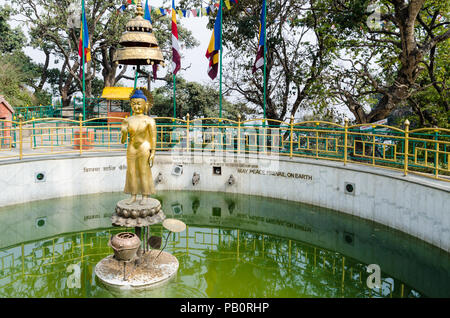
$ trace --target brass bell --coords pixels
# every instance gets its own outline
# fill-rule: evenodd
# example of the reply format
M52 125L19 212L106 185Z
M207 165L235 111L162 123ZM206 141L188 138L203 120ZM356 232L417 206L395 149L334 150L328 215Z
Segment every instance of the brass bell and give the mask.
M127 23L126 28L126 32L122 34L119 42L121 46L114 54L113 61L125 65L147 65L155 63L160 65L164 60L164 59L155 36L154 35L151 23L143 18L144 13L140 3L138 2L136 10L136 16ZM143 31L148 29L148 32Z

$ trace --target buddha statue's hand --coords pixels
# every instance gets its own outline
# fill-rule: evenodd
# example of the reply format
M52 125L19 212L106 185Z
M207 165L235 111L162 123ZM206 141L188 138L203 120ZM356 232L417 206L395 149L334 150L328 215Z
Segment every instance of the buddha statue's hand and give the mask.
M154 159L154 153L151 153L150 157L149 158L149 163L151 169L153 167Z
M126 134L122 134L121 139L121 143L124 144L127 142L127 135Z
M126 128L122 127L121 130L121 143L123 144L127 142L128 136L128 132Z

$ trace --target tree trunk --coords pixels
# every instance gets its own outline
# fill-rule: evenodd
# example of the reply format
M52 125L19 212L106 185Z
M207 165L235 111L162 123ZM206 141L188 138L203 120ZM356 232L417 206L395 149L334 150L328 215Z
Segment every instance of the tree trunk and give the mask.
M399 58L401 66L397 74L396 79L393 84L383 90L383 96L372 110L367 116L367 122L374 122L386 118L392 112L394 108L406 102L411 95L416 85L416 81L423 68L419 66L423 59L425 54L431 50L431 47L427 48L426 46L418 45L415 38L415 26L418 14L425 0L415 0L407 4L402 1L394 1L395 11L395 18L398 22L398 26L400 33L401 52Z
M62 106L65 107L70 106L71 101L72 97L71 95L68 95L68 89L66 88L62 88L64 89L60 91L62 102Z

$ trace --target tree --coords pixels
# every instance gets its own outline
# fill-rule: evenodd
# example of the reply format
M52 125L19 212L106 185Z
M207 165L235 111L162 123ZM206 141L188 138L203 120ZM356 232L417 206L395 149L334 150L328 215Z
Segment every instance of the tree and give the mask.
M302 6L308 5L308 0L267 1L267 76L266 113L268 118L284 121L302 108L311 108L311 104L318 109L327 107L320 82L323 70L331 63L329 56L333 47L327 39L325 30L321 25L325 22L323 17L312 11L302 11ZM224 46L228 49L227 53L230 63L224 67L227 92L236 92L246 100L256 106L261 115L263 107L263 73L259 69L255 74L251 73L257 52L259 23L262 0L245 0L228 12L224 11L224 25L223 36Z
M11 7L7 6L2 6L4 7L0 7L0 38L2 39L0 42L0 53L11 53L15 51L21 50L26 39L21 29L19 28L12 29L10 25L9 26L9 21L11 17L12 11Z
M40 76L35 70L40 67L32 61L22 50L26 43L26 37L20 28L11 28L10 23L12 12L12 8L8 6L0 7L0 37L2 40L0 43L0 81L2 84L0 87L0 93L6 96L6 97L13 106L23 106L27 104L46 103L49 99L49 94L42 90L37 91L35 89L34 94L29 90L29 86L35 88L34 83Z
M423 103L430 98L429 94L440 96L434 99L439 101L437 107L448 114L448 96L445 92L445 78L448 74L439 77L436 73L444 74L436 61L443 59L447 56L448 41L450 37L449 16L450 1L422 0L395 0L377 1L374 6L369 7L370 1L366 0L327 0L316 2L312 9L327 15L335 29L329 33L337 39L339 49L336 53L336 63L326 72L330 90L336 101L343 102L354 115L358 123L373 122L387 117L397 108L409 104L421 117L422 123L425 124L425 116L434 117L433 112L427 112L423 105L418 104L420 99ZM437 119L428 118L437 124Z
M449 110L450 97L449 93L448 80L450 77L450 68L448 62L450 59L450 41L446 41L437 48L432 49L428 58L423 63L426 68L418 79L419 86L425 88L408 99L408 107L416 114L413 116L409 116L412 126L436 126L446 128L450 128L449 117L450 117Z
M4 54L0 54L0 95L4 95L7 100L13 107L20 106L24 106L28 104L34 104L36 100L32 93L28 90L24 84L27 78L27 74L22 71L15 63L12 56Z
M16 12L29 26L31 45L35 48L41 49L49 60L50 56L63 61L59 70L58 88L63 101L64 106L69 105L72 95L76 90L81 91L82 85L82 80L80 76L80 59L78 55L79 37L81 24L78 18L80 11L74 10L80 6L79 1L67 0L46 1L42 0L20 0L14 1ZM100 24L105 20L105 16L116 14L116 7L122 1L106 1L93 0L86 2L86 15L88 22L92 59L86 66L86 96L92 96L91 84L100 68L96 56L99 52L98 43L105 26ZM47 72L47 67L42 68L43 75ZM110 27L116 27L113 22Z
M298 110L312 110L316 113L324 113L330 108L344 106L353 114L357 123L373 122L394 114L399 114L402 107L414 113L419 125L445 125L449 118L448 73L448 40L450 36L449 21L450 1L424 0L312 0L290 1L272 0L267 2L267 117L284 121L290 114L295 115ZM257 40L261 0L243 0L230 11L224 10L223 44L227 49L224 62L225 84L229 92L236 92L250 103L256 106L261 114L263 84L261 71L255 76L251 72L257 49ZM209 27L213 26L214 18L211 18Z

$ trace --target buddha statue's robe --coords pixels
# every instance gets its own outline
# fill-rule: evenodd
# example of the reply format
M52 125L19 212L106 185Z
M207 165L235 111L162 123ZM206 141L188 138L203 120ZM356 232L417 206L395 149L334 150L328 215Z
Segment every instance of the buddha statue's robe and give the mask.
M126 118L122 123L122 132L127 132L129 137L127 149L127 163L126 180L124 190L125 193L133 195L139 194L148 196L155 193L155 188L152 175L151 168L149 164L150 153L156 146L156 124L154 119L146 115L140 114Z

